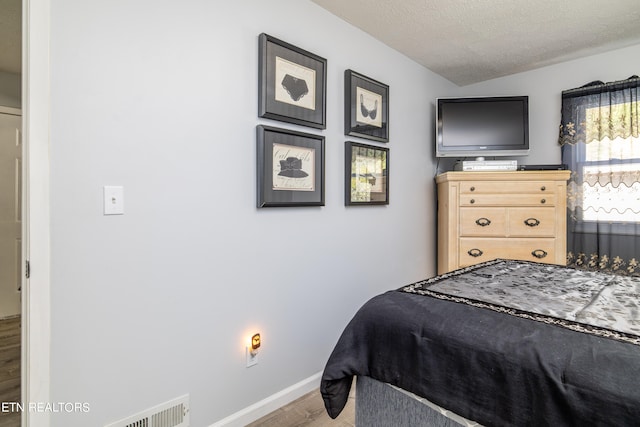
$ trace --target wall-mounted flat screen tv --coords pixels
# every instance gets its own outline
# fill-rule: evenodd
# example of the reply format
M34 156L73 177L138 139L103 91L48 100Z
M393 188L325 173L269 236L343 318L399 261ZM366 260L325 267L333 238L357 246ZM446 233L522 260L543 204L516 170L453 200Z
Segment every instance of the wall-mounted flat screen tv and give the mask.
M436 157L455 157L464 158L468 157L517 156L528 155L529 149L528 96L504 96L497 97L438 98L436 102Z

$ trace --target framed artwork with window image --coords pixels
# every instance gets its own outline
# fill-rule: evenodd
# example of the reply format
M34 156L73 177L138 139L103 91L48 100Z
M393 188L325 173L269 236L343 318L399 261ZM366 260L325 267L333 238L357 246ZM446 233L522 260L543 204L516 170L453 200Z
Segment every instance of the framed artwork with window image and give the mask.
M358 205L389 205L389 149L385 147L380 147L348 141L345 144L345 205L349 206Z
M345 105L344 109L345 115L345 135L354 136L381 142L389 142L389 86L351 70L345 70Z

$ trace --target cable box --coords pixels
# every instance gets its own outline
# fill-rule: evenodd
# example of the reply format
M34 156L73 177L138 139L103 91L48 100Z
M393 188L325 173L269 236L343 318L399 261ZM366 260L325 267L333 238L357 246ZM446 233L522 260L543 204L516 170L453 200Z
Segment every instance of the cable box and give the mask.
M517 170L526 171L533 171L556 170L568 170L568 165L566 164L551 164L547 165L520 165Z
M483 160L481 161L478 160L474 161L467 161L457 162L455 166L454 165L454 170L471 171L514 171L518 170L517 160Z

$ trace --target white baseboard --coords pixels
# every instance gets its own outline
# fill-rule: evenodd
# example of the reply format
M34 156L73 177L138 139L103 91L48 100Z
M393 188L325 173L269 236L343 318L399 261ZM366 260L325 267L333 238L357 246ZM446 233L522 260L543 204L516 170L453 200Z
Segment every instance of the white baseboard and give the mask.
M227 417L209 426L210 427L243 427L252 422L262 417L312 391L319 388L322 372L320 372L266 398Z

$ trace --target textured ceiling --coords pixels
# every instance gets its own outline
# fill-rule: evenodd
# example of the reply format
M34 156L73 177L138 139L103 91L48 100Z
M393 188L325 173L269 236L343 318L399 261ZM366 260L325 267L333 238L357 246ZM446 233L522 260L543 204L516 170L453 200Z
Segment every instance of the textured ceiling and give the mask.
M402 53L436 73L461 86L528 70L613 49L640 43L640 0L365 0L311 0L322 7ZM0 0L0 71L19 73L21 69L21 0Z
M21 69L21 0L0 0L0 71L15 73L20 73Z
M375 0L311 0L322 7L436 73L461 86L508 75L640 43L640 0Z

